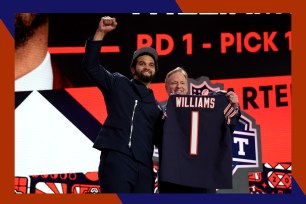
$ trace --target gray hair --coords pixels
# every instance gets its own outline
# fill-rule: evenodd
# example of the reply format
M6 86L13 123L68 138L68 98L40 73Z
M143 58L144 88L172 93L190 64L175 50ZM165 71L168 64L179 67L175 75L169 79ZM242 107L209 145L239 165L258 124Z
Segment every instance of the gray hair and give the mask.
M188 79L188 75L186 71L181 67L176 67L176 68L168 72L165 78L165 83L167 83L168 78L173 74L177 72L179 72L183 74L186 79Z

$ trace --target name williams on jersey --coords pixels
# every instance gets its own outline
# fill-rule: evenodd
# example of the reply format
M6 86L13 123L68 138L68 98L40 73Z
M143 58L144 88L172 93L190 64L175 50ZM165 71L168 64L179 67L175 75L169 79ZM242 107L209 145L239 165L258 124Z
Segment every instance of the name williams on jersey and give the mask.
M181 108L206 108L213 109L215 106L215 98L211 97L203 96L180 96L176 97L176 107Z

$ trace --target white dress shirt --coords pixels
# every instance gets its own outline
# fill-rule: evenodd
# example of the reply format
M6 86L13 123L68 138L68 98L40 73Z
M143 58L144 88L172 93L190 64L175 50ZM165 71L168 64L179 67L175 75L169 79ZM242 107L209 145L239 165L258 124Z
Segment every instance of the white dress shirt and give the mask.
M45 58L41 64L36 68L29 73L16 80L15 81L15 91L23 91L42 90L49 90L53 89L53 73L51 63L50 53L48 51L45 57Z

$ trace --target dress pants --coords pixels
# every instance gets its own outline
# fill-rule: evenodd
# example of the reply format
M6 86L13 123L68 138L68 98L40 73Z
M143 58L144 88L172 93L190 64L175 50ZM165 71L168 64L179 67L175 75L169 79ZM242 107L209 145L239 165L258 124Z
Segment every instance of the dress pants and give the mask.
M100 159L99 172L98 171L101 193L153 193L154 187L154 180L153 167L151 168L137 161L130 156L120 152L112 150L102 150Z

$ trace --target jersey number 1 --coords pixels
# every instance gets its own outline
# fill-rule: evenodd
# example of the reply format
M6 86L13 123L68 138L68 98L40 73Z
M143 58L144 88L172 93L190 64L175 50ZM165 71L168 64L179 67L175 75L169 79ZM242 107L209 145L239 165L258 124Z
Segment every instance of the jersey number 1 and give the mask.
M193 155L197 155L198 153L198 137L199 119L199 111L192 111L191 114L191 133L190 150L190 154Z

